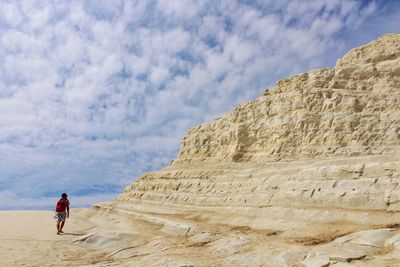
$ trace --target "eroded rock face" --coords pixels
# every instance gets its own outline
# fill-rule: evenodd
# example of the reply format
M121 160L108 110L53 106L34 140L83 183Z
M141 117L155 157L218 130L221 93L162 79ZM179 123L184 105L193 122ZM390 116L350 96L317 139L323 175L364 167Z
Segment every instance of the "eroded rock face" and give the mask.
M386 213L400 209L400 34L388 34L362 47L354 49L339 60L334 68L316 70L279 81L276 85L254 101L239 106L229 113L210 122L191 129L184 138L177 158L167 167L159 171L145 174L119 196L113 208L124 212L152 212L162 214L178 214L203 211L212 212L216 215L207 219L212 222L246 225L255 228L283 228L310 222L326 222L344 220L364 224L395 223L399 218L398 213Z
M122 242L120 249L115 241L121 239L118 230L101 232L101 227L80 242L85 243L107 242L116 246L109 256L128 266L162 266L166 265L221 266L400 266L400 77L400 34L390 34L359 48L354 49L339 60L334 68L317 70L283 80L254 101L241 105L220 118L191 129L183 140L178 156L169 166L161 170L145 174L122 193L114 203L96 205L104 211L132 222L127 232L136 234L129 245ZM113 222L112 227L121 227Z
M337 62L335 68L316 70L279 81L275 87L266 91L264 95L251 102L242 105L220 118L192 129L183 140L180 152L174 164L183 164L188 162L208 160L217 161L225 160L242 161L262 161L269 158L286 159L301 156L317 157L342 156L376 155L398 151L400 143L399 135L400 127L400 36L395 34L385 36L363 47L354 49Z

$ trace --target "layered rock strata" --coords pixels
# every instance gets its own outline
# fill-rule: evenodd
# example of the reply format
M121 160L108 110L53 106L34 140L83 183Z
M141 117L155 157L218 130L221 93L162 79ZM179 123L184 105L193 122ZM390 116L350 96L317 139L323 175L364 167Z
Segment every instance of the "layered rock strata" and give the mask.
M266 266L336 266L399 266L400 211L400 34L388 34L362 47L352 50L339 60L334 68L316 70L283 80L254 101L241 105L223 116L189 130L183 140L177 157L167 168L145 174L125 190L113 203L96 205L104 211L127 215L137 229L137 239L110 254L122 264L126 262L140 266L188 265L201 266ZM84 241L109 239L104 236L92 232ZM147 241L140 241L145 234Z
M400 34L388 34L362 47L352 50L339 60L334 68L316 70L279 81L277 85L255 100L237 107L232 111L210 122L191 129L184 138L177 158L167 167L159 171L145 174L119 196L113 208L123 211L137 211L167 214L197 211L209 211L218 214L235 214L236 219L230 223L246 224L262 228L274 221L281 225L290 222L294 214L297 220L336 220L343 219L365 223L389 222L394 219L390 216L380 216L400 209ZM381 215L373 217L371 211Z

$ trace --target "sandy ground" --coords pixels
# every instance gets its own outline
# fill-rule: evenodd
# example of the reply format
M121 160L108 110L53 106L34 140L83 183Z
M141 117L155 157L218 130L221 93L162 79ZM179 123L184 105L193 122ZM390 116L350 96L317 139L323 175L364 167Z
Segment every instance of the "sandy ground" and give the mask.
M255 230L245 226L235 226L212 224L208 223L213 215L204 213L198 214L163 215L157 214L120 214L92 208L90 209L73 209L64 229L65 234L57 235L53 212L45 211L0 211L0 266L303 266L301 262L311 255L309 266L321 266L313 264L322 260L313 256L322 253L352 263L345 266L400 266L400 226L389 229L383 225L372 229L346 222L339 222L329 225L310 225L302 229L288 228L280 230L272 229ZM391 239L393 243L387 243ZM363 260L358 261L357 257Z
M202 224L201 220L191 225L185 224L182 218L164 217L158 217L159 223L150 222L136 217L107 213L92 209L71 209L71 217L67 220L63 235L56 235L56 222L52 217L54 212L42 211L0 211L0 266L144 266L223 266L225 256L244 250L249 250L249 244L258 238L257 243L261 244L266 240L277 234L266 230L263 234L264 238L256 237L254 231L245 227L213 226L212 231L198 228ZM189 226L196 229L197 234L187 234L185 229ZM212 242L218 240L213 246L207 246ZM212 255L208 254L210 250L214 251Z
M0 211L0 266L59 266L64 265L75 266L89 264L96 262L95 258L104 256L104 252L100 252L74 244L73 240L78 237L86 233L93 225L84 218L90 215L91 211L87 209L78 209L76 210L71 210L71 215L64 228L65 235L56 235L56 222L52 217L55 212L47 211Z

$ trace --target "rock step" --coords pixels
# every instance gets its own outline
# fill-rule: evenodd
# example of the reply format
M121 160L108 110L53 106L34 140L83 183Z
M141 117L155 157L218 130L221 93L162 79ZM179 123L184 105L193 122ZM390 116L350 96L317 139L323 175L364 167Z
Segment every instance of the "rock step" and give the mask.
M232 204L244 206L280 206L284 205L292 207L301 206L305 208L310 207L315 207L372 210L382 210L393 209L390 205L398 206L400 191L399 183L390 179L383 178L381 179L327 180L304 180L300 181L292 180L288 180L281 182L281 179L269 179L263 184L258 183L234 182L223 182L211 184L200 183L194 184L189 184L181 183L176 185L166 184L156 184L138 183L132 188L126 191L124 195L124 201L128 201L136 199L155 199L162 202L190 203L200 205L223 205Z
M177 214L181 219L186 214L191 217L197 214L209 223L236 225L246 225L252 228L259 229L290 229L300 227L310 223L324 223L347 222L351 224L376 225L393 225L400 221L400 213L392 213L389 217L387 212L381 211L348 210L338 209L304 208L288 207L284 206L278 207L254 207L232 206L228 205L204 206L174 203L161 203L158 201L137 199L134 201L125 202L121 201L114 205L113 210L119 212L135 214L153 214L154 216L167 215L173 215Z

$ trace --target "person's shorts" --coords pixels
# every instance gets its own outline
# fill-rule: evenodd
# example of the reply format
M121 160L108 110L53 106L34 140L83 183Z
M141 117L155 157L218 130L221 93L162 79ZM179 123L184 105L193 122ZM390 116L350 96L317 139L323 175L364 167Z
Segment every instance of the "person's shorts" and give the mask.
M62 211L64 212L56 212L56 216L58 221L62 221L65 222L66 218L66 211Z

